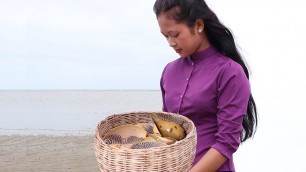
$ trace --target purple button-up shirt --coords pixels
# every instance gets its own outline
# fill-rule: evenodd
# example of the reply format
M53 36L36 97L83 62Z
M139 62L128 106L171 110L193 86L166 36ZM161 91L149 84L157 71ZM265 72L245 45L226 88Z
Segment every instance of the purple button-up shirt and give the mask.
M250 87L249 82L241 66L229 58L220 53L213 47L209 48L186 58L180 58L168 64L164 70L161 79L161 89L163 97L163 110L169 112L178 113L187 117L193 121L196 127L197 133L197 142L195 163L201 159L210 148L214 148L228 158L219 170L222 171L235 171L232 155L237 149L240 143L240 135L243 129L242 124L243 118L247 110L247 106L250 94Z

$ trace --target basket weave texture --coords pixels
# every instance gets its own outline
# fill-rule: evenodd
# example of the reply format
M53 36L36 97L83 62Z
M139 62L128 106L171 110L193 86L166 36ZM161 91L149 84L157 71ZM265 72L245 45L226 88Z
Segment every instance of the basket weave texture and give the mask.
M186 172L190 171L195 155L196 140L197 140L195 127L192 121L185 117L184 116L172 113L160 112L153 112L156 114L165 120L175 122L179 124L183 127L187 134L185 138L170 145L145 149L121 149L110 146L104 143L102 139L106 132L115 127L126 124L134 124L140 122L147 122L152 112L130 112L132 113L116 114L112 115L101 121L96 128L94 145L96 158L101 172Z

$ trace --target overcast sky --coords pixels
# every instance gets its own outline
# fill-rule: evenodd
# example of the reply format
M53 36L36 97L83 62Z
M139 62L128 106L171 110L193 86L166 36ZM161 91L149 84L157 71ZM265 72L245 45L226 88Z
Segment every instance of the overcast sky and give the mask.
M160 33L156 19L152 9L155 0L36 0L0 0L0 76L1 80L0 89L159 89L159 80L163 67L171 61L179 57L168 45L166 41ZM242 53L245 57L252 71L251 82L258 85L269 83L272 79L275 85L282 84L285 78L287 83L305 87L305 80L300 80L302 73L306 73L305 68L305 42L305 25L301 20L300 16L305 16L305 1L282 1L272 0L268 1L218 0L208 0L207 2L217 14L222 22L232 30ZM275 86L272 84L268 84L264 87Z

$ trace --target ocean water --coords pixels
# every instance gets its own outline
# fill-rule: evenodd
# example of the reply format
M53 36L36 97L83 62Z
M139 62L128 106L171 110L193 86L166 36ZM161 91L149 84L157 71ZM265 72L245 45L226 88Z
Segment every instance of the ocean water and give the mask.
M93 134L95 128L99 122L108 116L113 114L140 111L161 111L161 95L160 91L62 91L0 91L0 135L24 134L37 135L41 134L60 135L82 135Z
M17 134L24 135L90 135L94 134L94 130L99 122L108 116L114 114L138 111L161 111L161 94L159 90L151 91L60 91L0 91L0 135L13 135ZM259 125L255 137L242 144L234 155L234 161L238 172L278 171L287 172L306 172L305 162L306 148L306 120L304 104L305 95L288 93L274 94L270 92L260 92L256 94L256 101L259 111Z

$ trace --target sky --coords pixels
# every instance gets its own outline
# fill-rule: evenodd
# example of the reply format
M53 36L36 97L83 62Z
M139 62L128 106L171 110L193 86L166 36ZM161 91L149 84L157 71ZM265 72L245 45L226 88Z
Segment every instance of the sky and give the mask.
M154 0L114 0L110 1L102 0L9 0L0 0L0 75L1 81L0 90L13 90L76 89L104 89L108 90L127 89L159 89L159 82L162 70L167 63L179 57L168 45L160 32L153 9ZM306 72L304 55L306 26L302 21L301 16L305 16L305 1L278 1L274 0L266 1L262 0L251 2L240 0L207 0L208 5L213 9L223 23L231 29L241 52L247 61L251 71L250 82L255 87L262 87L272 89L276 86L284 89L299 88L305 88L306 84L303 77Z
M160 34L156 19L152 9L153 1L128 0L130 1L116 0L109 1L101 0L78 1L72 0L63 0L46 1L30 0L26 1L18 0L6 1L0 0L0 77L2 81L0 89L157 89L161 72L165 64L176 56L168 47L167 43Z

